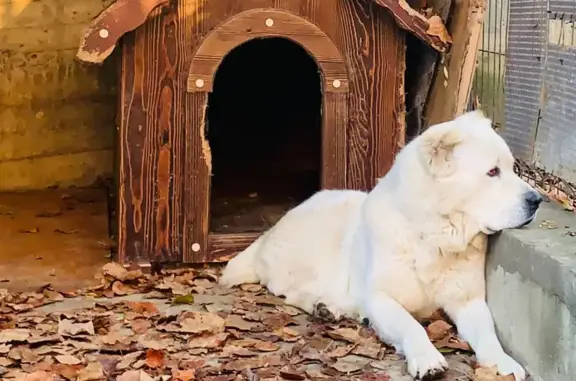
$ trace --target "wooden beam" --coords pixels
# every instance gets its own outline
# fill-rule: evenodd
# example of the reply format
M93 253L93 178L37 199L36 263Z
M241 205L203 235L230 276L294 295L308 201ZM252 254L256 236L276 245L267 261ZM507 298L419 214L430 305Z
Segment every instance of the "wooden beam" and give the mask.
M414 37L409 43L407 48L408 60L414 60L414 62L407 61L407 69L408 70L406 93L407 93L406 136L406 140L409 141L420 134L423 130L425 117L424 113L436 71L436 67L440 62L441 53L425 45L420 41L414 41ZM445 24L448 19L454 0L426 0L426 4L418 6L421 8L427 7L427 15L435 14L441 17ZM421 44L421 48L417 47Z
M95 63L101 63L111 54L120 38L126 33L135 29L144 23L152 11L158 7L169 3L169 0L115 0L117 1L100 13L96 18L86 29L81 41L76 57L84 62Z
M445 26L440 16L435 15L427 18L414 9L404 0L372 0L377 4L389 10L392 14L399 27L413 34L439 52L445 52L449 49L452 39Z
M483 20L486 9L486 0L455 0L454 9L450 26L450 31L455 38L450 52L444 56L441 62L437 67L435 77L426 107L425 116L425 127L449 120L465 112L469 98L476 66L477 53L481 42Z

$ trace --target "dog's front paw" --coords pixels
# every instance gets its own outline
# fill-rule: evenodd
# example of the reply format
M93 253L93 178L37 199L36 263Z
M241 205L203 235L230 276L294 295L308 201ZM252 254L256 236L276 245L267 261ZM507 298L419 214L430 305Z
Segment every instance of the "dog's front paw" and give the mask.
M516 362L513 358L503 352L495 361L493 365L497 366L498 373L501 375L506 375L513 374L516 381L524 381L526 378L526 373L522 366Z
M411 376L418 380L431 380L439 378L448 369L448 365L443 355L430 343L426 343L417 348L414 347L405 349L408 371Z

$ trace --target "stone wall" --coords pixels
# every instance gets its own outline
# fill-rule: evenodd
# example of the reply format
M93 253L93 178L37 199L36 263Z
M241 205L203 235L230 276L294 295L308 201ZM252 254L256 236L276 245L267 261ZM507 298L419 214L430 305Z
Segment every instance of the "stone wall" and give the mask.
M99 176L112 174L116 107L117 52L101 66L84 64L75 59L80 38L86 25L114 0L0 0L0 191L38 189L56 185L64 187L73 185L80 186L92 184Z

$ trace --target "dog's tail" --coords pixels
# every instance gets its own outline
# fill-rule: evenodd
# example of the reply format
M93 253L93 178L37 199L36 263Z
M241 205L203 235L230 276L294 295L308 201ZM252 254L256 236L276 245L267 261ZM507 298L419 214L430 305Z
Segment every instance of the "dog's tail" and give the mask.
M255 258L264 237L261 236L247 248L229 261L225 268L219 281L220 284L226 287L230 287L241 284L248 283L258 283L260 280L257 274L255 266Z

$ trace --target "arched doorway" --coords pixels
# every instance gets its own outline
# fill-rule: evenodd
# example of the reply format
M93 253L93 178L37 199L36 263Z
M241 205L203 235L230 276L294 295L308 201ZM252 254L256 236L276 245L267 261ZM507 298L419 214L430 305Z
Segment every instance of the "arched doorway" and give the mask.
M225 56L218 68L208 100L205 135L210 146L212 161L210 213L210 233L237 233L260 232L269 228L288 210L304 200L320 189L322 166L322 81L318 66L305 49L291 40L280 37L251 39L236 47Z
M237 14L221 24L205 37L194 53L187 79L188 95L186 101L191 112L186 117L190 127L187 133L190 138L186 159L186 170L189 176L184 188L188 195L185 199L186 217L184 221L184 262L204 262L225 261L251 243L269 226L282 215L286 205L273 207L259 226L238 221L232 229L229 222L221 219L220 226L212 221L214 214L211 210L212 191L219 180L213 183L218 168L213 168L216 159L212 146L218 151L218 140L223 141L224 137L219 138L214 117L217 101L210 94L214 91L215 81L221 65L225 67L227 59L253 50L255 57L251 65L258 67L258 62L273 58L273 54L263 49L257 54L258 44L279 45L279 54L298 58L292 62L276 62L290 70L298 70L315 65L314 70L310 69L299 81L314 76L315 80L306 80L307 85L300 85L299 93L287 91L295 80L278 72L277 81L262 82L261 94L280 94L283 90L297 99L320 93L319 102L306 102L320 119L311 124L321 123L321 131L315 136L322 141L316 144L313 139L305 143L318 148L314 155L320 155L320 182L317 186L317 164L312 160L304 161L309 166L308 175L309 182L297 180L297 185L315 182L316 187L305 187L291 197L294 204L309 195L312 188L342 188L346 186L348 106L349 83L347 69L342 55L328 36L314 24L303 18L287 12L271 9L252 9ZM230 81L238 83L241 89L233 89L242 101L255 85L243 71L231 69ZM298 134L287 134L286 138L293 137L293 150L285 148L292 158L307 157L298 153L306 147L298 142ZM280 115L274 114L274 119L269 122L271 126L286 122L294 111L285 111ZM262 161L270 161L268 173L278 176L285 172L268 157L260 156ZM269 154L275 154L277 162L281 162L281 151L268 147ZM248 191L248 197L260 200L258 191ZM228 221L234 213L222 209L218 214L228 216ZM235 186L249 184L244 178L234 182ZM309 86L318 86L307 94L303 94ZM237 137L243 134L239 131L247 126L238 126ZM302 58L304 65L300 68L298 57ZM244 166L248 171L256 166ZM244 211L240 210L236 214L244 215ZM257 106L261 110L269 106ZM313 125L308 132L315 131ZM262 105L267 97L262 97ZM237 144L236 150L243 145ZM261 146L253 142L252 146Z

